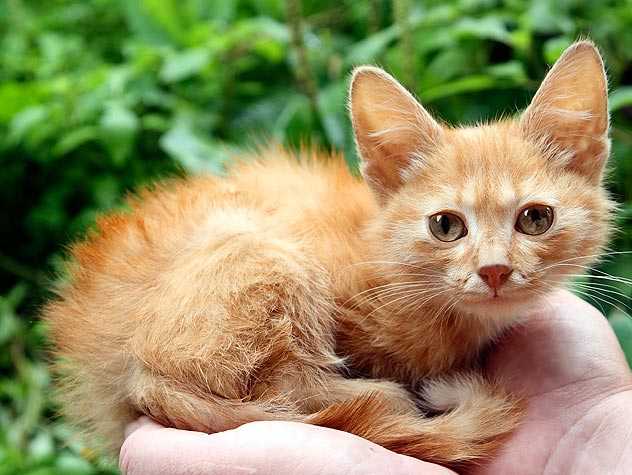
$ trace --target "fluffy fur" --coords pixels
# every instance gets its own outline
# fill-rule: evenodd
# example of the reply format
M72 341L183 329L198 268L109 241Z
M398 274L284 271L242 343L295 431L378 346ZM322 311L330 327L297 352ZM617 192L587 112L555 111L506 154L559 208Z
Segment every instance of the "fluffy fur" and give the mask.
M382 70L366 66L355 71L350 92L351 113L365 181L351 175L340 158L304 153L299 159L279 148L237 161L225 178L202 176L167 182L130 199L130 211L100 217L95 233L73 247L69 278L43 312L52 332L63 413L101 438L114 452L121 444L124 425L143 413L168 426L211 432L225 430L253 420L297 420L352 432L398 452L433 461L455 465L488 456L520 420L520 402L475 371L477 355L576 267L592 263L606 241L612 206L602 185L602 170L608 154L606 79L599 54L590 42L573 44L550 72L529 108L518 119L474 127L452 128L438 124L404 88ZM517 213L530 202L551 206L556 214L552 228L540 236L523 235L514 229ZM440 242L429 233L428 217L442 210L460 215L468 228L468 236L451 243ZM477 272L480 266L504 264L515 269L495 299Z

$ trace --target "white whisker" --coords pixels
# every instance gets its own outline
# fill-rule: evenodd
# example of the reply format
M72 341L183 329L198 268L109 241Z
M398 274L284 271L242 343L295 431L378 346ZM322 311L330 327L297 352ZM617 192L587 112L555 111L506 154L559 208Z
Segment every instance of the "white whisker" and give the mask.
M571 261L583 259L587 259L600 257L606 260L609 256L614 255L628 254L632 254L632 250L628 251L620 251L606 252L598 254L586 255L576 256L571 258L565 259L552 265L554 266L558 264L566 263ZM541 270L545 270L550 267L548 266L541 269Z

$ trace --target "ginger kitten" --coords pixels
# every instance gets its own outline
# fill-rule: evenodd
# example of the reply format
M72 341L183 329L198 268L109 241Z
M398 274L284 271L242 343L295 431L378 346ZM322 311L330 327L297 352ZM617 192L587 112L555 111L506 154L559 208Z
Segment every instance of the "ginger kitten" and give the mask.
M488 456L520 420L519 400L482 376L476 368L478 353L576 269L563 263L590 265L607 240L612 205L601 181L609 150L606 76L601 59L593 44L584 41L571 45L548 74L528 109L519 118L473 127L450 128L439 123L392 77L376 67L360 67L354 72L350 93L351 115L365 181L352 177L339 157L309 156L298 160L282 149L272 149L234 164L227 177L200 176L165 183L130 199L131 211L106 215L98 220L98 230L72 247L71 278L58 288L58 296L42 312L52 331L63 412L115 451L121 446L124 425L143 413L168 426L210 432L226 430L254 420L296 420L352 432L398 452L443 464L458 464Z

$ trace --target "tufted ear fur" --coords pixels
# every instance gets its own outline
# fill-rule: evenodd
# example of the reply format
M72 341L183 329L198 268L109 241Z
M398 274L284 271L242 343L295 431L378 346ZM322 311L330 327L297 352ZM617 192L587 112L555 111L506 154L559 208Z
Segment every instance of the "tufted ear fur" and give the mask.
M364 66L356 69L353 74L350 90L350 108L356 143L362 160L362 171L366 180L382 200L400 187L408 173L423 162L425 154L441 140L442 128L407 90L385 71L376 67Z
M564 166L587 178L592 182L599 183L609 151L609 143L608 134L609 122L607 100L607 80L601 56L595 46L590 41L580 41L572 45L566 50L547 75L529 106L521 118L521 127L524 135L538 144L544 152Z

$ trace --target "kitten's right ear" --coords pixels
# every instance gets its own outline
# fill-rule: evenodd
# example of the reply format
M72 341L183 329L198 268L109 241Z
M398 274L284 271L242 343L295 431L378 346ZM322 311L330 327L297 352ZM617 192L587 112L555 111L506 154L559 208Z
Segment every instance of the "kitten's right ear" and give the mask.
M364 66L356 69L353 74L350 89L350 107L352 123L358 150L362 160L362 173L369 184L382 200L403 184L406 172L423 163L424 154L439 142L442 132L441 127L408 91L391 76L380 68Z

